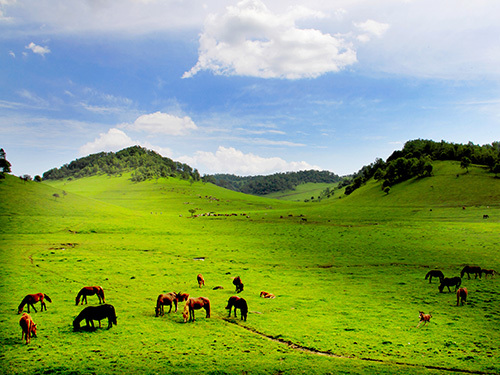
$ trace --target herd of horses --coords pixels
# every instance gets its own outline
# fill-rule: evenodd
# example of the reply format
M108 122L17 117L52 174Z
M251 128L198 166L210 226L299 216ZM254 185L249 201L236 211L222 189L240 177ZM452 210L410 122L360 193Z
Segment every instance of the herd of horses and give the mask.
M461 287L462 281L466 273L469 280L473 274L476 279L484 274L486 279L489 274L492 278L497 272L492 269L484 269L478 266L472 266L466 265L462 270L459 276L449 278L444 276L443 272L440 270L431 270L426 274L425 279L432 283L432 278L439 278L441 284L437 287L441 294L446 286L451 293L450 287L454 287L455 289L457 300L457 306L467 304L468 291L466 287ZM431 314L425 314L420 310L419 315L420 320L417 326L417 329L423 321L424 324L429 322L432 316Z
M100 329L102 320L108 319L108 329L117 324L117 318L114 306L106 303L103 287L97 286L85 286L79 291L75 299L76 307L80 304L88 304L87 297L97 295L100 304L96 306L88 306L83 309L73 321L73 328L76 331L81 329L80 323L85 320L87 330L95 330L94 321L98 321ZM188 293L174 292L164 294L160 294L157 299L155 310L156 317L164 315L164 306L170 306L168 313L172 312L172 306L176 307L174 312L177 312L179 302L186 302L183 312L183 318L184 322L191 322L195 321L195 310L205 309L206 313L206 318L210 318L211 308L209 299L205 297L190 298ZM26 295L18 307L18 314L22 313L26 305L29 313L24 313L19 321L22 331L22 340L26 339L26 344L29 344L31 337L36 337L36 325L30 315L30 307L36 312L35 304L40 302L42 311L47 309L45 301L52 302L51 298L47 294L41 293ZM233 296L229 298L226 308L229 312L229 318L234 307L234 317L239 308L241 320L246 321L248 313L248 305L245 299L238 296ZM233 284L236 288L236 293L242 292L244 287L240 277L238 276L233 279ZM200 273L197 277L198 284L200 288L205 286L205 280ZM259 297L268 298L275 298L274 294L262 291ZM213 289L223 289L223 287L216 287Z

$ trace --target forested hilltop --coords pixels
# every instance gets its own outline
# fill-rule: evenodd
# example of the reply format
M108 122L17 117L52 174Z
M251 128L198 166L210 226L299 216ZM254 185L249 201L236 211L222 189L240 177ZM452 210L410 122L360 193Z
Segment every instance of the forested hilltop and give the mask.
M100 174L119 175L125 172L132 172L132 180L137 182L162 177L177 177L199 181L201 178L199 172L188 165L170 159L162 156L155 152L138 146L134 146L122 150L118 152L102 152L77 159L59 168L55 168L48 171L43 174L43 180L52 180L68 178L80 178Z
M414 177L427 177L432 175L432 161L459 161L464 172L468 172L468 167L472 164L484 166L497 176L500 172L500 141L480 146L472 143L464 144L456 144L443 141L439 142L418 139L406 142L402 150L394 151L385 162L381 159L376 159L374 163L363 167L349 179L344 180L341 185L346 186L345 194L348 195L368 181L372 177L382 182L382 189L388 192L393 185Z
M279 173L266 176L250 176L244 177L228 174L219 174L204 176L204 181L211 182L221 187L248 194L257 195L263 195L275 192L290 190L294 190L296 186L305 183L337 183L343 179L332 172L326 171L308 170L306 171Z

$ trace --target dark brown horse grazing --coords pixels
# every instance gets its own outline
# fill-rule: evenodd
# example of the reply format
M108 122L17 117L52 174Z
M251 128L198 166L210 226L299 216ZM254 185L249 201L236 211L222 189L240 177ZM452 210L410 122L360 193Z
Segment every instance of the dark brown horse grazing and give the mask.
M156 317L160 316L159 315L163 316L164 314L164 307L165 305L170 306L168 313L170 313L172 308L172 304L176 305L175 306L175 311L173 312L177 312L180 293L170 292L171 293L164 294L160 294L157 299L157 304L155 309Z
M105 298L103 288L100 286L86 286L88 287L83 287L79 292L75 300L76 304L77 305L78 305L82 296L84 297L81 302L82 306L84 301L86 305L87 303L87 296L97 295L99 299L99 303L105 303Z
M202 275L200 274L197 275L197 280L199 285L199 289L200 288L205 285L205 281Z
M491 269L482 269L482 274L486 275L485 276L486 279L488 274L489 275L492 277L496 274L498 273L495 270Z
M99 329L101 326L101 320L107 318L108 320L108 329L110 329L113 324L117 325L117 319L115 309L112 305L106 304L95 306L89 306L83 309L78 316L74 319L73 324L74 330L80 329L80 322L85 319L87 329L91 328L95 328L93 321L98 319L99 323Z
M233 279L233 285L235 285L236 289L236 293L243 291L244 285L242 282L240 277L238 276L234 278Z
M464 287L457 290L457 306L459 306L459 302L461 302L462 307L467 301L467 299L468 293L467 288Z
M437 277L441 280L440 281L444 278L444 275L442 271L438 270L432 270L428 272L425 277L426 280L429 279L429 283L431 283L433 277Z
M44 301L45 298L48 302L52 302L52 301L48 295L42 293L39 293L35 294L30 294L24 297L24 298L18 308L18 314L20 314L23 310L25 305L27 304L28 306L28 314L30 311L30 306L32 307L35 312L37 312L36 307L35 309L34 304L39 301L40 301L41 305L41 311L43 311L44 307L46 311L47 309L46 305Z
M470 266L468 265L464 267L461 272L461 277L463 278L465 273L467 273L468 277L469 280L470 278L470 274L475 274L475 276L476 280L479 274L480 279L482 274L481 270L482 271L481 267L475 266Z
M208 298L204 297L200 297L196 298L189 298L184 308L183 315L184 322L187 322L189 316L189 321L191 322L195 320L195 315L194 310L197 310L203 308L206 310L206 318L210 318L210 302Z
M246 300L237 296L233 296L228 299L228 304L225 309L229 309L229 318L231 315L231 310L234 305L234 315L236 319L236 310L240 308L240 311L241 319L245 321L247 320L248 310L248 308Z
M37 337L36 332L36 325L33 321L31 317L28 313L24 313L21 318L19 322L20 325L22 329L22 339L23 339L25 335L26 340L26 344L29 344L31 337L32 336Z
M455 290L456 290L460 287L461 283L461 279L460 277L446 278L445 276L445 278L441 280L441 283L438 288L440 292L443 292L443 290L445 286L448 287L449 292L451 292L450 286L455 286Z

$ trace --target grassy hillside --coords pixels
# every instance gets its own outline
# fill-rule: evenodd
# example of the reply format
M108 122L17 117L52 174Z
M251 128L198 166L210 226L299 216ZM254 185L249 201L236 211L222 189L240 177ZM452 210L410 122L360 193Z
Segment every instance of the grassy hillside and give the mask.
M97 176L76 180L45 183L25 182L9 176L0 183L1 204L0 282L0 365L6 373L152 373L285 374L368 373L445 373L456 372L499 373L500 335L497 328L500 321L499 278L462 280L470 292L468 305L457 307L454 293L438 293L436 281L431 284L423 278L430 269L439 268L448 276L457 276L465 263L500 270L500 215L499 180L474 167L467 176L454 164L443 163L434 167L434 177L411 181L393 188L387 196L374 182L362 187L349 196L308 204L248 196L205 184L170 178L132 184L126 177ZM91 285L103 285L107 301L116 307L119 325L108 330L73 332L72 321L83 308L73 302L80 287ZM183 323L180 311L155 318L154 309L157 294L176 290L207 297L212 301L212 315L209 320L199 311L195 323ZM27 293L47 292L53 300L46 312L30 313L38 326L38 336L27 346L21 341L17 306ZM248 301L250 313L246 322L227 316L226 302L235 292L230 278L240 275L246 287L240 295ZM432 312L432 321L423 328L416 329L419 311ZM259 297L261 289L276 294L276 299L266 300ZM203 273L207 285L200 290L196 281L196 274ZM191 217L190 208L197 214L211 212L224 215ZM89 304L97 305L97 297L89 297ZM458 180L466 184L460 189Z
M285 200L297 202L303 202L312 198L317 199L326 188L333 189L336 184L326 183L306 183L298 185L294 190L289 190L272 193L265 195L266 198Z

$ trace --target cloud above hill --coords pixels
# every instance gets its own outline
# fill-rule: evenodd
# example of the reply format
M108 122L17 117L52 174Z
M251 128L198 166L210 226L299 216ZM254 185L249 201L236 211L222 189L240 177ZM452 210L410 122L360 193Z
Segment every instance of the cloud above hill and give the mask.
M125 124L123 127L130 130L144 132L151 134L159 134L177 136L187 135L193 130L197 130L197 127L190 117L186 116L180 117L166 113L156 112L155 113L143 115L136 119L133 124Z

